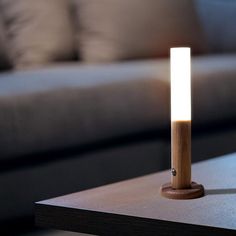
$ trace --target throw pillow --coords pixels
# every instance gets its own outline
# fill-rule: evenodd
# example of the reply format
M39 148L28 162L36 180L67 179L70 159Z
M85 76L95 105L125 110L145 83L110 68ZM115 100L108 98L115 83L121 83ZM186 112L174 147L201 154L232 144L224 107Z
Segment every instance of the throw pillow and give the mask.
M6 42L4 29L1 20L0 22L0 70L6 69L10 68L10 64L7 52L7 46Z
M78 48L81 58L88 62L104 62L125 59L165 56L169 55L169 48L177 46L191 46L193 53L205 51L204 38L196 14L193 0L116 0L75 0L77 12L78 32Z
M74 31L70 16L70 9L71 5L69 0L41 0L37 1L27 0L0 0L0 7L10 45L10 55L16 68L33 67L46 64L53 61L70 59L74 57Z

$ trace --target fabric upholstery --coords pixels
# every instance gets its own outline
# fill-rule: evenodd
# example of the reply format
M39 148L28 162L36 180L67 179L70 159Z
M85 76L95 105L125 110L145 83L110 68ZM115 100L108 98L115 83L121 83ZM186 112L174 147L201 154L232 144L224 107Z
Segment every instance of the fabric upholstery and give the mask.
M75 0L77 9L78 27L78 49L81 54L81 58L87 62L105 62L126 59L165 56L169 55L169 48L175 46L191 46L194 52L203 52L205 48L204 39L195 11L193 1L185 0L178 1L174 0L131 0L127 1L113 0L102 0L98 1L92 0Z
M70 17L70 5L68 0L42 0L38 1L26 0L0 0L0 4L1 14L3 18L9 42L10 56L16 68L37 67L53 61L72 59L74 56L74 31L73 24Z
M22 155L45 151L54 150L97 143L104 140L108 140L142 132L156 131L167 130L170 124L169 79L169 61L165 59L160 60L119 63L103 65L67 65L48 68L48 69L6 73L0 75L0 159L5 160ZM207 56L195 57L192 62L193 74L193 121L194 125L207 126L213 123L226 122L236 119L236 79L236 55L227 55L225 56Z
M236 54L228 55L224 55L226 56L220 55L205 56L193 59L192 70L192 97L193 109L192 113L193 123L198 124L204 125L206 126L220 121L224 123L228 121L235 121L236 119Z
M235 25L236 19L236 1L232 0L216 0L218 1L195 0L198 11L200 17L201 23L205 32L208 43L208 47L211 52L236 52L236 29Z
M31 71L7 73L0 76L0 159L14 158L21 155L50 150L56 150L76 146L81 146L106 140L152 129L154 125L162 129L168 125L167 117L169 110L168 104L169 96L169 89L167 81L158 80L158 75L162 76L163 71L167 69L166 61L160 61L159 66L155 63L140 63L120 64L101 66L81 66L75 65Z
M0 19L0 70L5 69L11 68L10 67L10 62L8 57L7 48L7 44L5 36L5 33L2 22Z

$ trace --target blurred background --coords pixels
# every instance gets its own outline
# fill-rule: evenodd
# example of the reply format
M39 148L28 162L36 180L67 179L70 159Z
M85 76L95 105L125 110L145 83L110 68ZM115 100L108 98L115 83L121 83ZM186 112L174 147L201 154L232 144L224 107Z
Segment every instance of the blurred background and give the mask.
M170 112L169 51L170 47L191 47L192 55L192 113L193 117L192 142L192 161L197 162L236 151L236 1L231 0L81 0L0 0L0 227L1 235L19 235L70 236L79 234L66 232L41 230L34 225L34 202L170 168Z

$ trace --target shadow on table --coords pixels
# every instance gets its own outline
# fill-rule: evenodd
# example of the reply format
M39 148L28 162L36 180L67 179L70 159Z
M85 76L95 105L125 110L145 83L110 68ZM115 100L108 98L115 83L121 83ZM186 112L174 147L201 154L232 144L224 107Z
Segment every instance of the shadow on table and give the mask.
M205 189L205 195L212 195L227 194L236 194L236 188L232 189L234 188L230 189Z

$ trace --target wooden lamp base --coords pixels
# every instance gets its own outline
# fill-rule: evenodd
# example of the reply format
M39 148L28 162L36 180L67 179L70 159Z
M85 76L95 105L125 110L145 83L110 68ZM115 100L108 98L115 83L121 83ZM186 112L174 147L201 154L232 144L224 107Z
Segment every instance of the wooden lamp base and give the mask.
M199 198L203 196L204 196L204 187L200 184L198 184L194 182L192 182L190 188L184 189L173 189L171 183L168 183L161 186L160 191L162 196L171 199L180 199L178 200L185 199L192 199Z

